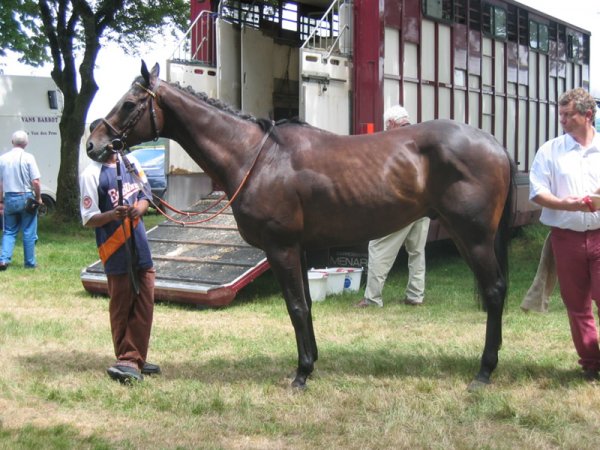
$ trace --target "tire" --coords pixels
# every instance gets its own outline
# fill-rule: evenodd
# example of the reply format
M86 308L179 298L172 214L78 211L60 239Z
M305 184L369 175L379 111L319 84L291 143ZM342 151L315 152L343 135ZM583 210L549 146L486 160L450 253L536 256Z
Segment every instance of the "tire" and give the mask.
M56 204L55 200L53 198L46 194L42 194L42 201L44 205L46 208L46 214L49 213L53 212L55 210Z

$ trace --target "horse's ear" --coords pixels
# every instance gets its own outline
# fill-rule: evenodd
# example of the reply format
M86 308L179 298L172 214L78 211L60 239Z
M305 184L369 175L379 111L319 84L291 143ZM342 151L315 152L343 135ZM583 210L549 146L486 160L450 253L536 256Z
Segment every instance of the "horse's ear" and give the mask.
M142 60L141 70L141 74L144 79L146 83L146 85L149 85L150 83L150 75L145 62L146 61Z
M151 78L153 81L159 77L159 72L160 68L158 63L155 63L155 64L151 71Z
M144 60L142 60L141 73L145 81L147 86L151 86L158 78L159 74L159 65L157 62L154 66L151 71L150 73L148 70L146 64Z

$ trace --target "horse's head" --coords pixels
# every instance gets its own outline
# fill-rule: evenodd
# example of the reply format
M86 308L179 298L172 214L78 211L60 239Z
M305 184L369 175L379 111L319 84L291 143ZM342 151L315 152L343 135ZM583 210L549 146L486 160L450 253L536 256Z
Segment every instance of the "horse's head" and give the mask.
M111 154L120 150L127 146L131 146L153 139L158 139L163 121L162 111L156 107L157 101L157 91L160 84L158 63L149 72L144 61L142 61L141 74L132 84L129 90L111 110L106 118L95 120L90 127L91 133L86 146L88 156L95 161L102 162L106 161Z

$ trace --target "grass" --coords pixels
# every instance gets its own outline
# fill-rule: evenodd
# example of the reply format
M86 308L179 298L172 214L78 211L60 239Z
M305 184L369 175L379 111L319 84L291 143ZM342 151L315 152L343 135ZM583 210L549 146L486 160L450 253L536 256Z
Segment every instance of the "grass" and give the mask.
M107 378L105 369L113 360L107 313L108 299L87 295L79 280L79 271L97 258L92 231L73 225L60 225L45 217L40 224L38 249L39 268L34 271L23 270L20 248L16 248L14 264L0 276L0 449L289 449L327 448L340 449L425 448L431 449L596 448L600 421L599 386L582 382L562 303L555 292L548 314L522 313L518 306L535 272L545 230L540 226L527 227L516 236L511 249L511 287L504 322L504 345L491 387L471 395L465 388L478 369L486 321L475 300L473 278L450 244L428 245L426 306L416 308L400 304L406 282L405 255L401 255L384 291L385 308L353 309L361 294L332 296L312 308L320 356L307 390L299 393L289 387L297 356L293 332L281 294L269 272L242 291L228 308L203 310L169 303L157 303L149 359L161 365L164 373L129 388ZM159 221L160 217L150 216L148 223Z

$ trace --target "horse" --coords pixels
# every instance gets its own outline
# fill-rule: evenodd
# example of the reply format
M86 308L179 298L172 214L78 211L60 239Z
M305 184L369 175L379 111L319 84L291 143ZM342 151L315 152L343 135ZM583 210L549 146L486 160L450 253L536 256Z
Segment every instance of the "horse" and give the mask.
M435 120L368 135L342 136L293 120L276 123L239 112L220 101L160 79L158 63L150 71L142 60L141 74L107 115L95 128L87 140L87 155L97 161L104 161L111 151L161 137L177 141L191 157L227 194L241 235L248 243L262 249L280 286L295 333L299 361L291 387L304 388L318 358L318 351L313 327L305 251L356 244L389 234L424 216L438 219L450 235L475 276L479 297L487 314L485 340L479 371L468 387L473 389L487 385L497 364L502 337L502 317L507 289L508 244L515 168L509 154L490 134L465 124L449 120Z

